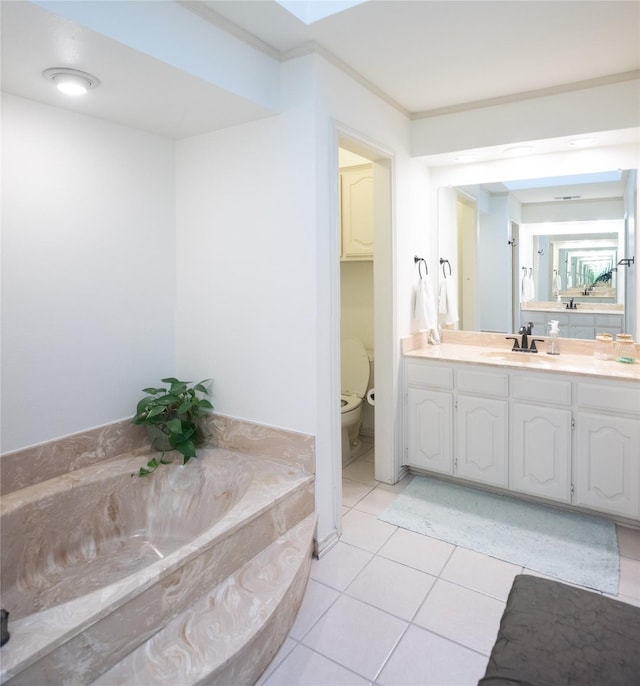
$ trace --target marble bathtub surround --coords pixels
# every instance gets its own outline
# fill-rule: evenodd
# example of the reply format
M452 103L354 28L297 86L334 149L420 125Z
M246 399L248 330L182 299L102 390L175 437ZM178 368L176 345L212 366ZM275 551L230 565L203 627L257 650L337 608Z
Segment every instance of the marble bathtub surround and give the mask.
M217 588L263 550L314 513L313 475L267 459L221 448L203 448L199 459L186 465L172 464L144 481L130 476L145 458L129 454L32 485L3 497L0 510L3 557L2 603L12 614L11 641L3 647L1 680L13 679L11 684L90 683L196 602L207 589ZM286 618L277 621L292 622L297 608L295 597ZM306 554L309 559L313 527L307 526ZM64 528L60 523L73 521L78 526ZM297 577L297 599L302 582Z
M139 449L148 451L148 441L144 428L132 425L130 418L105 425L4 454L0 455L0 496L78 469L89 466L122 454L134 452Z
M144 427L133 425L130 418L12 452L0 455L0 496L29 486L127 453L145 455L149 453L149 441ZM315 437L212 413L205 416L207 430L211 436L210 443L220 447L239 450L245 453L287 464L310 473L315 473Z
M208 421L207 428L211 435L211 442L217 447L237 450L258 457L263 457L311 473L315 473L315 436L254 423L217 414L212 414L207 417Z

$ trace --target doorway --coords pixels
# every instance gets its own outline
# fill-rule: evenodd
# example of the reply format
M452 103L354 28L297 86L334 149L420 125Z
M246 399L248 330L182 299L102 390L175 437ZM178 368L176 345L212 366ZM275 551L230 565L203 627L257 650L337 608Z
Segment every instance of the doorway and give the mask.
M341 212L344 199L338 193L338 247L336 277L338 291L340 295L335 315L337 339L334 344L339 351L343 334L354 335L359 331L364 339L365 348L370 354L370 378L368 387L374 391L373 406L363 399L363 421L359 438L374 447L373 460L375 480L392 484L398 479L400 456L395 446L396 397L393 364L399 345L395 340L396 329L394 308L395 296L395 283L393 263L392 218L392 155L381 148L350 133L338 133L338 152L342 162L338 167L368 165L369 180L362 185L371 184L371 216L369 220L369 236L373 238L368 257L353 258L353 241L349 248L353 259L344 260L343 253ZM365 251L368 240L360 224L350 236ZM337 522L341 521L342 483L337 477L336 489L339 495L337 499ZM343 289L359 282L361 287L343 299ZM338 450L336 460L341 466L334 472L337 476L342 474L342 451ZM340 379L341 357L339 354L336 375ZM342 440L336 436L333 445L341 446ZM337 183L341 182L339 169ZM343 321L346 314L350 321ZM342 431L342 423L336 425Z
M372 160L340 147L339 152L340 264L340 326L341 358L342 466L345 470L350 464L373 454L375 434L375 409L373 395L375 372L374 309L374 261L375 251L374 228L374 166Z

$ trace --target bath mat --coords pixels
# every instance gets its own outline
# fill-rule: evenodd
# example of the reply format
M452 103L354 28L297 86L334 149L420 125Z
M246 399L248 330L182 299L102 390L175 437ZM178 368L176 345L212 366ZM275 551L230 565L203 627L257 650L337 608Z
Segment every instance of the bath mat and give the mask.
M560 580L612 594L618 593L619 559L615 523L598 517L565 511L519 500L513 497L494 494L417 475L403 492L379 516L380 520L509 562Z

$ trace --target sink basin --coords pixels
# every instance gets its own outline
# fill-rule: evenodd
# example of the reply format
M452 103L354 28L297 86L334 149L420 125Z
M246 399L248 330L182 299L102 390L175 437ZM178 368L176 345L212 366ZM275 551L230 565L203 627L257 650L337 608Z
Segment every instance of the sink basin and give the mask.
M518 362L517 361L529 364L543 364L552 363L558 356L548 355L540 350L536 353L526 352L517 352L510 350L505 351L501 350L490 350L482 353L482 356L488 358L498 361Z

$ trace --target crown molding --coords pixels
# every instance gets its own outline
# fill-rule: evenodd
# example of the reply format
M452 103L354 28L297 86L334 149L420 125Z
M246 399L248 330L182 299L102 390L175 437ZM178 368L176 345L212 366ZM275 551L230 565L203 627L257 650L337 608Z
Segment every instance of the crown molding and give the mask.
M411 120L416 120L462 112L510 103L523 101L547 96L555 95L633 80L640 80L640 69L626 72L546 88L522 92L478 101L474 101L410 114Z
M318 55L341 71L409 119L418 120L528 100L632 80L640 80L640 70L636 70L545 88L452 105L434 109L414 112L408 110L388 94L367 79L355 69L315 41L309 41L286 51L280 51L216 12L207 5L197 0L177 0L180 5L274 59L283 62L310 55Z

